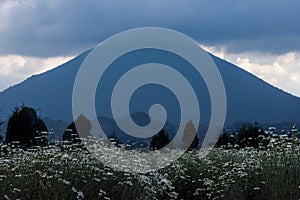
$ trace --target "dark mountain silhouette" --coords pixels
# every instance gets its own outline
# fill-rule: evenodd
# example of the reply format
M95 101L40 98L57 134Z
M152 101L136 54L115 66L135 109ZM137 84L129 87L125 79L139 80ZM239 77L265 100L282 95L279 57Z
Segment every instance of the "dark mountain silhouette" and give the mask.
M227 96L227 107L226 124L231 124L238 121L248 121L252 122L257 121L263 123L279 123L284 121L300 123L300 98L287 93L267 83L253 75L234 65L221 59L211 55L217 66L220 72L224 82ZM61 121L68 124L73 121L72 114L72 93L74 81L78 70L81 64L90 51L87 51L66 63L42 74L32 76L21 83L11 87L0 93L0 119L5 120L14 108L23 104L33 107L37 109L39 117L47 119L46 123L51 123L51 120L57 121ZM117 78L126 71L126 67L141 64L144 62L156 62L166 64L180 68L180 71L199 85L195 88L201 95L201 123L208 124L210 117L210 105L209 94L203 80L198 80L194 78L194 70L188 70L188 65L185 69L181 67L187 65L185 61L173 59L174 55L169 54L163 55L153 60L153 56L143 56L141 52L135 52L133 56L138 56L142 59L133 59L129 56L119 59L113 65L111 69L107 71L107 75L117 74ZM178 111L178 102L170 100L174 97L172 94L163 95L164 89L160 88L154 88L158 90L158 94L153 93L153 88L146 88L152 95L144 96L138 92L135 96L138 100L148 105L154 102L161 100L163 105L166 105L166 110L171 112L167 122L176 126L178 121L176 112ZM105 100L103 104L96 104L97 115L103 119L113 119L108 105L109 100ZM97 91L96 100L109 93L116 80L104 77L105 85ZM132 107L132 113L139 112L147 112L147 110L139 110L139 107ZM114 126L108 131L113 132ZM158 52L151 52L154 55ZM50 129L53 127L47 125Z

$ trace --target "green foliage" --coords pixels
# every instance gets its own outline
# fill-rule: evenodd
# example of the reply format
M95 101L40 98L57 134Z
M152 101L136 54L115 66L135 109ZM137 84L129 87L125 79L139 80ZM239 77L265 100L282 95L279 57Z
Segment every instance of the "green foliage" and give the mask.
M32 108L30 107L22 106L21 109L17 107L13 112L10 117L8 122L6 134L6 143L18 142L21 145L25 147L36 146L45 146L47 143L47 128L45 124L37 115L36 111Z
M156 150L160 149L164 147L168 144L169 144L170 140L168 135L163 128L159 133L153 136L150 144L150 149L155 150Z

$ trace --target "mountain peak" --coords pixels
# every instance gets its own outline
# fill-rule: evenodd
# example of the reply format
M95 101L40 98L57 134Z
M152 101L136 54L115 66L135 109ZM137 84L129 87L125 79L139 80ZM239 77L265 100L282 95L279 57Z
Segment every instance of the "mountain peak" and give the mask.
M277 88L271 85L240 68L211 54L210 54L217 66L224 82L227 98L227 106L226 125L238 121L255 121L269 123L287 121L296 122L300 122L300 99ZM5 120L15 106L19 106L23 104L36 108L41 108L40 117L43 117L55 120L61 120L67 123L73 121L72 116L72 94L74 81L78 70L81 64L91 50L88 50L71 60L51 70L41 74L35 75L16 85L11 87L0 93L0 99L1 119ZM200 109L205 110L201 114L202 123L208 123L210 118L210 101L204 99ZM102 108L101 105L96 105L96 109L101 114L100 117L112 117L109 113L105 113L107 108ZM120 73L121 65L117 63L114 69L109 71L109 73ZM164 96L160 95L159 98L166 102L169 102L169 96ZM160 59L166 62L170 62L171 67L173 60L169 61L167 56ZM147 97L141 98L141 102L147 102ZM124 62L129 62L130 59L124 59ZM176 117L176 113L169 114ZM206 88L199 86L200 90ZM203 97L209 97L206 93ZM137 114L138 110L132 110ZM174 105L170 103L170 108ZM140 110L141 113L146 111ZM190 72L185 75L190 75ZM112 76L114 74L107 74ZM192 79L194 77L187 77Z

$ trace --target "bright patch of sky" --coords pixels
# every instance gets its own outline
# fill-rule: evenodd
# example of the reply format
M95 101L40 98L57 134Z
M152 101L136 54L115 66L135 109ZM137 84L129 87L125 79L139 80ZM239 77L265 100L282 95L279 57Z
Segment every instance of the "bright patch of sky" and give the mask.
M293 51L284 53L279 55L270 54L266 53L262 54L261 52L254 52L232 53L228 52L225 47L218 47L214 46L210 47L206 46L201 46L206 50L217 56L234 64L255 75L264 80L272 85L282 89L285 91L300 97L300 52Z
M73 57L56 57L44 58L32 57L17 55L8 55L4 56L0 56L0 91L1 91L7 88L25 80L27 78L35 74L39 74L43 72L47 71L60 65L71 59Z

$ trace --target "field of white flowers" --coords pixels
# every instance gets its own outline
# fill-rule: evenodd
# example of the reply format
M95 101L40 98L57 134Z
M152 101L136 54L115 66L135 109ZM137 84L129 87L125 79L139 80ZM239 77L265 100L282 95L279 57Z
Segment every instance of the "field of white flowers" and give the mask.
M41 149L27 150L1 145L0 168L0 199L273 199L300 199L300 149L298 145L289 145L283 144L266 150L262 150L250 148L229 150L218 148L213 149L206 158L200 159L198 153L194 151L186 153L179 159L164 169L149 172L145 174L133 174L117 171L105 166L90 154L77 148L73 148L62 151L56 145Z

